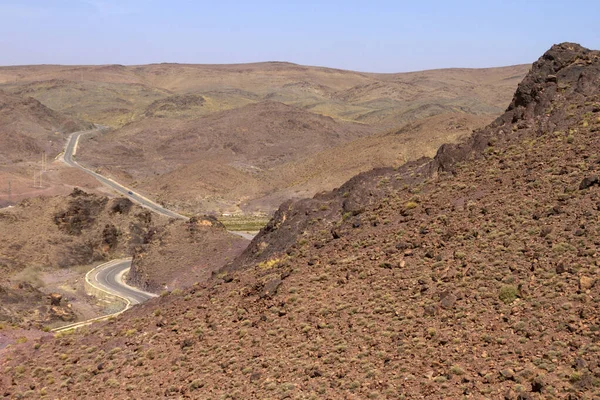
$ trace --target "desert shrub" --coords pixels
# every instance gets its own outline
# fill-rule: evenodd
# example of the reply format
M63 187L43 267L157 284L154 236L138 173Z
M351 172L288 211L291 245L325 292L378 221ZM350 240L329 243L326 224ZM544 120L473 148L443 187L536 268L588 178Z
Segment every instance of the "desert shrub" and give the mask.
M505 303L505 304L509 304L516 300L518 294L518 290L516 286L512 285L505 285L500 288L499 295L499 299Z

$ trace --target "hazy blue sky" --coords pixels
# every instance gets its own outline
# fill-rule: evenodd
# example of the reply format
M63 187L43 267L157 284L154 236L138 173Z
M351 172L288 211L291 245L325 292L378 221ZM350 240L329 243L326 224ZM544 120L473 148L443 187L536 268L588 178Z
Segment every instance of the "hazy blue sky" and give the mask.
M0 0L0 65L52 63L57 64L139 64L161 62L200 63L231 63L274 60L366 71L393 72L449 67L479 67L531 63L555 42L574 41L591 48L600 48L600 31L598 24L600 1L594 0L517 0L476 1L326 0L276 1L182 0Z

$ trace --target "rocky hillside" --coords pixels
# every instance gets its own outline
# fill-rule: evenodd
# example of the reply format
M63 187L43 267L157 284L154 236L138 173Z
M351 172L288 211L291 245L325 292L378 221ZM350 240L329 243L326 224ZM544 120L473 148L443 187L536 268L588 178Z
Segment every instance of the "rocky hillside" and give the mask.
M164 218L155 216L125 199L111 199L86 193L76 188L69 197L57 196L46 198L33 198L20 202L15 207L0 209L0 321L9 325L22 327L47 325L57 321L72 321L76 317L67 299L53 298L41 292L64 291L52 285L46 286L43 275L59 275L59 269L89 265L114 258L130 256L136 247L145 243L154 232L167 222Z
M393 130L377 133L376 129L366 125L341 121L311 113L279 103L268 101L192 120L154 118L131 124L110 133L100 135L83 142L78 151L78 159L132 184L173 208L195 213L210 211L223 212L273 212L284 200L312 196L318 192L335 188L357 173L384 165L398 165L424 155L433 156L441 143L453 142L491 121L494 117L455 113L443 114L421 120Z
M0 91L0 163L15 162L34 159L41 159L42 152L46 151L49 157L53 157L61 151L68 133L91 128L91 124L82 122L50 109L31 97L21 97Z
M206 281L211 277L211 273L238 256L248 246L248 240L227 231L219 221L212 217L194 217L187 221L173 220L168 224L157 229L145 243L136 246L131 269L127 279L129 284L151 292L160 293L166 290L182 289Z
M374 128L363 124L339 121L280 103L267 101L235 109L216 113L196 119L148 118L83 142L78 151L78 160L97 168L104 168L110 173L135 183L139 189L144 190L155 198L177 204L177 208L196 213L216 210L222 202L224 210L235 210L235 204L245 198L258 196L276 190L265 177L266 171L358 138L369 136L376 132Z
M0 211L0 265L10 273L17 272L26 267L60 268L75 265L84 265L99 261L130 255L134 247L145 242L157 225L165 224L166 219L157 216L123 198L112 199L86 193L77 189L69 197L34 198L23 201L14 207Z
M148 117L193 118L268 100L284 103L315 113L343 120L350 120L390 127L412 120L443 113L460 111L472 114L499 114L509 100L516 85L528 70L528 65L480 69L450 69L394 74L373 74L277 62L247 64L211 65L160 64L134 66L111 65L95 66L64 66L56 65L0 67L0 89L14 94L34 97L48 107L74 117L116 127Z
M100 395L118 399L132 396L188 398L332 398L378 399L435 398L572 399L597 397L600 374L597 303L600 298L600 284L596 283L599 209L600 53L567 42L553 47L538 60L518 88L506 113L459 145L442 146L433 159L422 159L397 169L385 168L359 175L335 191L305 200L283 204L274 218L243 255L206 285L155 299L120 318L65 337L18 345L3 359L0 386L5 396L94 398Z

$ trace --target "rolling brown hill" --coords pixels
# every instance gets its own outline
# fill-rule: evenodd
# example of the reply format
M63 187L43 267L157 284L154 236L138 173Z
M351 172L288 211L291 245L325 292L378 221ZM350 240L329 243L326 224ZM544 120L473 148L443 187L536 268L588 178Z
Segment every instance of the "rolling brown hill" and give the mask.
M24 97L10 94L0 91L0 208L9 203L9 186L13 195L10 200L15 201L24 197L19 194L32 195L38 192L32 188L32 175L35 171L39 174L42 158L45 152L49 163L62 151L68 135L72 132L93 128L91 123L81 121L51 109L31 97Z
M7 397L34 396L94 398L100 395L118 399L132 396L198 398L405 398L495 398L514 399L595 398L600 374L597 340L599 321L596 310L600 287L597 283L598 203L600 199L598 156L600 149L600 53L565 42L545 52L519 86L506 113L459 144L442 146L433 159L424 158L397 168L382 168L358 175L338 189L308 199L284 204L246 252L205 286L197 285L182 293L161 296L113 320L64 337L17 344L3 358L0 386Z
M162 64L135 66L108 65L104 66L34 66L0 67L0 89L17 96L32 96L48 107L71 117L122 129L106 138L122 140L123 144L91 142L91 147L83 146L83 157L90 157L90 162L119 179L140 184L138 189L183 212L272 212L282 200L307 196L340 185L352 174L377 166L380 153L389 153L385 144L376 147L371 143L365 145L373 151L368 157L360 156L356 164L343 167L349 172L327 174L324 167L344 163L347 155L328 148L344 145L347 139L400 130L403 125L444 114L467 114L485 121L503 111L516 85L528 69L528 65L483 69L453 69L394 74L375 74L275 62L232 65L196 65ZM47 178L44 192L30 187L34 166L20 166L1 178L0 202L7 203L8 185L11 180L13 196L19 199L38 194L66 194L75 186L95 187L86 176L60 171ZM300 135L305 120L316 122L310 130L324 140L313 145L308 138L278 136L285 130ZM431 154L433 148L454 138L449 136L424 148L412 148L404 161ZM287 126L285 113L289 113L298 126ZM428 140L414 137L405 142L417 145ZM215 146L229 145L229 151L216 151ZM303 144L299 146L273 145L278 142ZM165 149L150 148L160 142L165 142ZM219 143L219 135L231 139L228 143ZM272 117L274 125L259 125ZM268 155L260 159L256 151L265 151ZM136 133L145 138L143 142L132 137ZM312 173L311 162L320 162ZM304 176L289 176L295 171L301 172ZM358 141L355 148L365 155ZM158 179L150 178L150 173L158 173ZM324 123L323 116L335 118ZM426 132L435 131L435 123ZM465 133L475 126L469 124ZM212 147L208 153L203 148Z
M504 110L516 85L528 69L529 65L482 69L448 69L396 74L376 74L306 66L280 62L249 64L215 65L158 64L138 66L109 65L105 66L28 66L0 68L0 88L34 97L54 109L82 119L113 126L121 126L131 121L144 118L146 110L152 103L181 95L201 96L204 104L186 112L198 116L267 100L276 101L340 119L349 119L393 127L409 121L442 113L459 111L474 114L498 114ZM165 115L182 116L176 107L171 113L163 109Z
M246 210L268 210L270 206L287 200L313 196L317 192L335 189L356 174L379 167L390 166L396 167L424 156L433 156L440 144L454 142L468 135L475 129L484 126L491 121L494 117L452 113L438 115L409 123L400 128L366 137L317 153L297 162L291 162L270 170L265 174L271 186L280 189L268 193L262 197L251 198L240 205Z
M0 164L4 164L41 159L41 155L45 150L51 158L62 151L66 137L69 133L90 128L91 124L82 122L50 109L31 97L22 97L8 94L0 91Z
M376 129L367 125L350 122L339 121L280 103L267 101L190 120L176 120L168 118L149 118L108 133L96 135L91 139L83 142L78 153L79 160L94 168L100 168L130 182L135 182L136 188L146 191L168 204L178 200L189 200L192 207L185 207L187 211L211 210L223 199L226 207L236 204L244 199L276 190L264 176L264 171L274 169L281 165L347 142L374 134Z

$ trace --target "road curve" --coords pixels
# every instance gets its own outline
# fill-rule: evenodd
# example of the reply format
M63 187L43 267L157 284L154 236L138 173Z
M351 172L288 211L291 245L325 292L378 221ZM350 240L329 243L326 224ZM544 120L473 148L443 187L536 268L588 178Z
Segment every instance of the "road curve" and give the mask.
M114 295L126 299L131 305L140 304L158 295L146 292L128 285L123 281L123 275L128 272L131 266L131 258L110 261L95 268L86 275L86 279L89 284L97 288Z
M100 127L93 130L76 132L71 134L68 139L64 154L61 158L63 162L72 167L77 168L90 175L109 188L130 199L134 202L154 212L168 217L186 220L189 218L163 207L158 204L111 179L103 176L91 170L80 165L75 159L78 143L81 136L96 132L101 132L106 127Z
M131 258L126 259L117 259L101 265L93 269L86 274L86 283L103 292L122 299L126 305L124 309L116 313L84 321L53 329L56 332L71 330L113 317L127 310L133 305L142 303L157 295L127 285L122 279L123 275L129 271L131 264ZM107 128L100 126L93 130L76 132L69 136L64 153L60 158L65 164L78 169L90 175L109 188L130 199L134 202L156 213L173 218L188 220L189 218L165 208L115 181L80 165L75 159L78 143L81 136L96 132L100 132ZM251 241L255 235L251 233L229 231Z
M94 268L87 273L85 277L86 284L92 286L95 290L103 292L109 296L120 298L125 305L123 309L115 313L59 327L52 330L54 332L62 332L75 329L92 324L92 323L105 320L118 315L131 308L133 305L142 303L150 299L158 296L152 293L146 292L128 285L123 281L123 275L128 272L131 266L131 258L126 258L109 261Z

